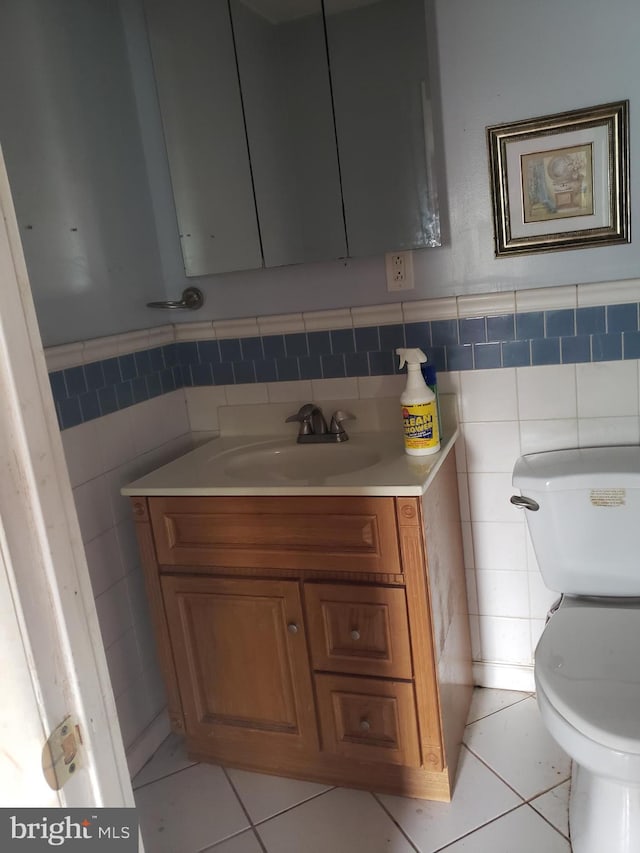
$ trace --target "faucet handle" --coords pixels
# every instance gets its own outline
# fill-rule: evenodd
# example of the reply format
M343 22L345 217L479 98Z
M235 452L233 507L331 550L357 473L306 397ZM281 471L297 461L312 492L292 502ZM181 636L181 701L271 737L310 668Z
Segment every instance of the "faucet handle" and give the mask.
M345 433L342 423L347 420L355 420L356 416L348 412L341 410L337 410L332 417L330 425L329 432L333 434L341 434Z
M316 408L312 403L307 403L300 407L297 413L293 414L286 418L285 422L301 422L310 418Z
M317 408L313 403L309 403L302 406L297 413L291 415L285 419L285 423L294 422L299 422L300 424L299 435L308 435L313 433L312 422L312 416L318 412Z

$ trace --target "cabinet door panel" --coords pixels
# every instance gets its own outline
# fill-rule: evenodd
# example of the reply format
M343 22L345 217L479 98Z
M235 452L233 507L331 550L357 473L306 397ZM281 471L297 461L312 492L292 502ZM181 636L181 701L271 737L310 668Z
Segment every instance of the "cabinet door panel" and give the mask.
M311 749L317 742L311 686L298 583L291 581L272 581L162 576L162 586L177 675L184 709L187 734L209 738L252 739L256 746L263 742L272 746L279 741Z
M191 276L262 267L262 258L229 10L226 0L145 0L145 7L181 242L186 274Z
M380 0L374 3L345 4L339 0L325 0L328 45L349 254L355 257L408 249L440 245L440 229L435 182L432 174L433 144L432 108L428 85L428 62L424 0Z
M231 6L240 80L264 258L266 267L339 258L347 255L338 164L321 0L304 3L304 14L273 16L273 0L254 0L250 3L232 0Z
M373 586L353 586L307 583L304 588L313 665L315 669L356 674L411 679L412 671L405 589Z

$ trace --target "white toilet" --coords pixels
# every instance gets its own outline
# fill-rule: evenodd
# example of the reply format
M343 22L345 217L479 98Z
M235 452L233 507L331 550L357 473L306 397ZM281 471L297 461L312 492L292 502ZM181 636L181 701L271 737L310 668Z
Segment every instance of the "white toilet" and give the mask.
M524 507L537 561L546 586L563 594L560 603L548 620L535 652L535 681L541 717L552 736L573 760L569 815L573 853L640 853L640 446L624 446L561 450L525 455L516 461L512 482L522 493L511 502Z

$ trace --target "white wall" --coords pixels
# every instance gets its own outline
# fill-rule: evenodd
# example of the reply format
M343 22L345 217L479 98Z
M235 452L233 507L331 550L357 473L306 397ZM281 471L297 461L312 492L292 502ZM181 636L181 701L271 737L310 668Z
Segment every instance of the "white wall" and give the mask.
M39 0L3 5L0 20L0 52L7 69L0 84L0 136L9 168L42 333L46 346L166 323L166 314L145 309L147 300L178 296L186 284L142 10L142 0L89 4L76 0L62 5ZM631 100L631 164L640 152L640 120L632 102L640 90L637 63L640 23L636 0L613 0L605 5L595 0L425 0L429 25L436 28L446 180L442 198L450 235L446 246L415 253L416 299L445 295L632 278L640 265L640 244L494 259L485 129L489 125L627 98ZM252 316L392 302L396 298L386 290L382 257L198 277L207 301L198 319L244 317L250 304ZM638 208L632 168L632 219L637 220ZM186 313L170 319L188 323L194 318Z
M448 178L447 193L451 224L451 246L441 255L421 258L419 269L425 277L435 276L440 285L473 292L630 278L637 274L640 243L614 247L531 255L518 258L494 259L485 127L629 98L631 102L632 223L640 208L633 165L640 151L640 117L633 101L640 95L636 46L640 37L640 17L636 0L614 0L603 5L599 0L497 0L438 0L437 13L444 137Z
M485 127L490 125L629 98L631 102L632 222L638 220L637 176L633 167L640 154L640 114L633 101L640 93L637 46L640 41L640 18L636 0L535 0L426 0L428 20L437 27L446 186L441 195L448 212L450 238L444 247L415 252L416 291L402 296L419 299L448 295L633 278L640 266L640 243L501 259L494 258ZM249 304L251 316L393 302L395 297L386 290L382 257L306 265L198 278L208 300L198 319L246 317ZM166 169L156 162L151 183L163 197L156 207L162 244L173 249L172 285L178 292L186 281L181 271L178 240L165 212L171 201ZM154 107L150 93L138 84L138 95L151 117ZM137 40L138 71L144 67L144 38ZM156 133L152 127L143 125L143 134ZM192 317L175 318L189 323Z

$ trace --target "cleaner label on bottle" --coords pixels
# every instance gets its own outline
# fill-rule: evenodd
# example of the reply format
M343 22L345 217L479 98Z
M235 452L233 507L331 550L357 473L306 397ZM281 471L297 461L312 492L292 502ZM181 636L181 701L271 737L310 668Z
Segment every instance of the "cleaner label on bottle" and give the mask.
M436 404L435 400L431 402L411 405L403 405L402 410L405 444L408 449L424 449L434 447L439 444L439 434L436 410Z

